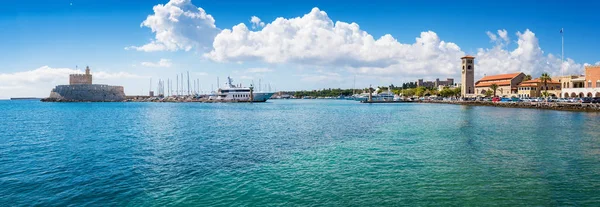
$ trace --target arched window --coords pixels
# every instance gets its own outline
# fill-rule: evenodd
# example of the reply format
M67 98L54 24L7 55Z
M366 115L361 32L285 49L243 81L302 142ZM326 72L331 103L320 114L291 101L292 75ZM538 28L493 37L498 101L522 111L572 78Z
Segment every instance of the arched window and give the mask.
M469 65L468 68L470 71L472 69L471 65Z
M600 80L597 80L596 85L597 88L600 88Z
M586 87L591 88L592 87L592 83L590 79L588 82L588 86Z

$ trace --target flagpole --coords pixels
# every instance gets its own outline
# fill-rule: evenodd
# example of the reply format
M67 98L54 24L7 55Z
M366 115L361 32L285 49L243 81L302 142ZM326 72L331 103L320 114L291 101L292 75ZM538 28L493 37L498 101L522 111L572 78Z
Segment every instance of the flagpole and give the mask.
M561 53L562 53L561 56L561 76L565 74L563 74L564 56L564 30L565 29L561 28L561 38L562 42L561 46L562 44Z

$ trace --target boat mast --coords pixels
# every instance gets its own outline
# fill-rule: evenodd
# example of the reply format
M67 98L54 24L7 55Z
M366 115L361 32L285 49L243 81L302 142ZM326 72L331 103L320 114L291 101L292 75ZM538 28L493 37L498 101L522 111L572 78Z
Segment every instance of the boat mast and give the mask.
M355 91L356 86L355 88L356 82L356 75L354 76L353 89L353 95L356 94Z
M187 71L187 84L188 88L187 86L188 92L188 97L190 94L190 88L189 75L189 71Z

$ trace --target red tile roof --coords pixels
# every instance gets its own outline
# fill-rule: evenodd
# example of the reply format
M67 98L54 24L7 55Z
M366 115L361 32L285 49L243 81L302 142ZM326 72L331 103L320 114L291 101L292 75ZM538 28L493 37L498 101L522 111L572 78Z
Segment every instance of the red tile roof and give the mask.
M466 59L466 58L470 59L474 59L475 57L468 55L465 56L460 59Z
M474 86L477 87L488 87L494 84L498 85L499 86L507 86L511 84L511 81L509 80L505 81L501 81L491 82L476 82L478 83Z
M511 80L521 74L523 73L519 72L517 73L504 74L496 75L486 76L481 79L478 81L477 82L487 81L498 80Z
M542 82L539 78L537 78L532 80L522 82L522 83L518 85L521 86L537 86L539 84L543 84L543 80ZM546 83L551 84L559 84L561 83L553 80L551 80Z

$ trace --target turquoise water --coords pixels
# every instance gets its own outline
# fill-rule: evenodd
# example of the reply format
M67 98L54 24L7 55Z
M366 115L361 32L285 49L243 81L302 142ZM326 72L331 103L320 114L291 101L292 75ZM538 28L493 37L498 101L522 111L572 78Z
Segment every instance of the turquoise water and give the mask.
M138 103L43 103L35 101L0 101L0 206L40 205L45 206L290 206L449 206L581 205L586 206L600 204L600 114L542 110L427 104L362 104L351 101L319 100L271 100L264 104Z

